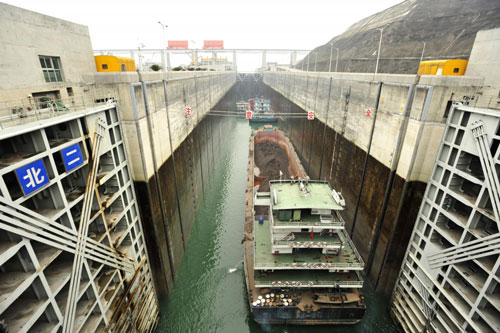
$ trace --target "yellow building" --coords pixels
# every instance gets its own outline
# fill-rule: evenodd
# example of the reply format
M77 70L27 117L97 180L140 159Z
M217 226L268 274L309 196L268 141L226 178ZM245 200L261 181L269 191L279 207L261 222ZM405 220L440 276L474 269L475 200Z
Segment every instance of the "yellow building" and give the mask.
M100 55L95 57L95 61L98 72L119 72L136 71L135 60L131 58L122 57L107 55Z
M468 62L468 60L460 59L451 59L447 60L437 60L425 61L421 62L419 66L418 75L464 75Z

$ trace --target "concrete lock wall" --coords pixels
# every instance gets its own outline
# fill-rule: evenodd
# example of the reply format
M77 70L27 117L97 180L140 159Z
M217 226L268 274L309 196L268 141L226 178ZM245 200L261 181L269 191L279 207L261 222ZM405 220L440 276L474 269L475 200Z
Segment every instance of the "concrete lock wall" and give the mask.
M315 111L315 120L297 119L285 119L284 125L311 179L326 179L345 196L347 206L344 215L354 242L367 264L367 275L376 285L378 290L389 293L395 281L414 223L426 184L428 180L446 122L447 112L453 101L463 101L477 95L483 79L475 77L438 77L424 76L417 78L411 75L379 75L344 73L344 74L267 72L264 76L264 83L274 90L272 98L280 112L296 112ZM412 85L414 90L413 99L409 92ZM377 101L378 109L375 116Z
M175 273L179 265L193 225L196 212L201 202L204 188L207 184L216 153L220 144L220 125L217 120L205 116L234 84L236 76L233 72L217 73L198 72L182 73L100 73L87 76L87 80L99 96L107 96L117 101L123 125L125 140L130 159L133 177L143 218L144 229L156 284L160 295L166 295L172 287ZM191 107L191 116L185 116L185 107Z
M500 87L500 79L498 75L500 71L500 60L498 56L498 48L500 45L500 28L478 32L472 49L468 65L466 71L467 75L477 75L484 76L485 80L484 84L494 87Z

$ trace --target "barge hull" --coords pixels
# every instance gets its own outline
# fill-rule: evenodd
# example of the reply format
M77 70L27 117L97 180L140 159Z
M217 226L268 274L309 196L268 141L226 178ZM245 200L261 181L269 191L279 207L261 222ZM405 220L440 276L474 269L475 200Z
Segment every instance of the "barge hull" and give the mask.
M359 322L364 316L366 309L365 305L323 306L316 305L308 309L302 309L296 306L252 307L252 299L262 291L255 286L254 275L254 238L253 229L255 221L254 212L255 179L254 171L255 163L255 150L258 145L265 142L272 143L279 146L285 151L288 158L288 167L285 173L291 175L305 179L307 175L288 137L284 133L274 130L265 130L252 134L250 140L247 183L246 192L246 206L243 244L244 248L244 267L249 304L253 318L257 323L265 325L271 324L310 325L353 325Z

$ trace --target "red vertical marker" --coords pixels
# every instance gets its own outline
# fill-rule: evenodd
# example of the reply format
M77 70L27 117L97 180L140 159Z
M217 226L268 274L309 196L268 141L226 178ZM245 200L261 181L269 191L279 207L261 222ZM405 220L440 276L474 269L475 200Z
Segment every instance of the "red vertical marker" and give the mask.
M366 117L371 117L372 110L371 109L367 109L365 113L366 113Z
M185 114L186 116L190 116L191 114L191 108L187 106L185 108Z
M312 230L310 234L310 239L313 240L314 236L314 234Z

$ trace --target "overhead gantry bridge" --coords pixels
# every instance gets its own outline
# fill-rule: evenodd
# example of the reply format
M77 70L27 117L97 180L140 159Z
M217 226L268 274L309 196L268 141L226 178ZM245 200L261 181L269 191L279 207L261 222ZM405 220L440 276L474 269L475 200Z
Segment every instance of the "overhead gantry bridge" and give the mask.
M261 70L265 69L269 63L268 58L271 54L289 58L288 62L290 66L295 66L300 60L304 59L311 50L301 49L268 49L264 48L252 49L248 48L224 49L138 49L106 49L94 50L94 55L113 55L130 57L136 59L140 69L147 61L154 61L160 63L163 68L169 70L173 69L171 56L176 55L186 55L190 57L194 66L201 65L197 58L199 54L211 54L212 63L207 66L215 68L217 61L217 57L231 55L231 70L238 70L238 59L240 56L255 55L261 54L262 58L261 65Z

